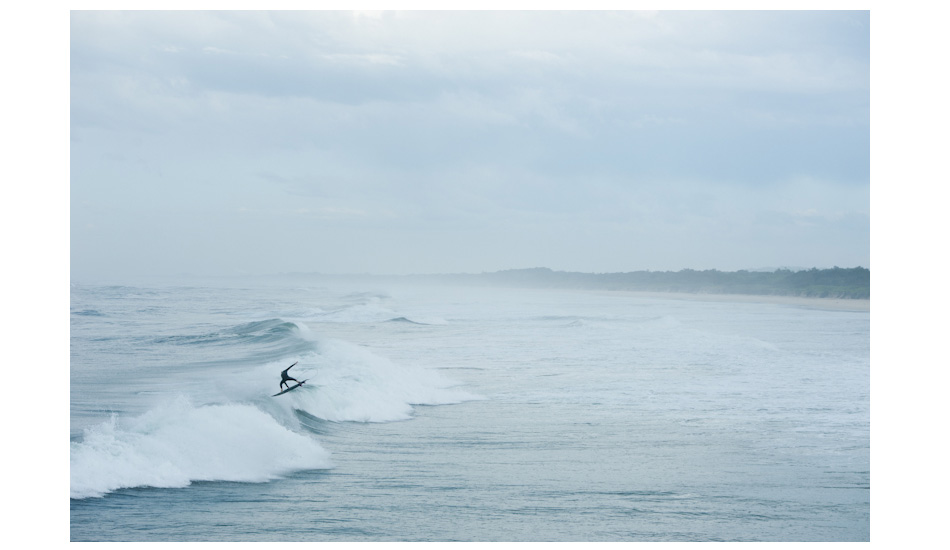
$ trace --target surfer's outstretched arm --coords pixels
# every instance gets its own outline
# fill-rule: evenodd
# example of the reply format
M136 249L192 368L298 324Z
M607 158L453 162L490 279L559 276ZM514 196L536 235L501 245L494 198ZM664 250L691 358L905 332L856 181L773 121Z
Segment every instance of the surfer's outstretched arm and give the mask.
M296 362L285 369L281 372L282 379L286 380L290 378L287 374L287 373L291 368L297 364L297 362Z

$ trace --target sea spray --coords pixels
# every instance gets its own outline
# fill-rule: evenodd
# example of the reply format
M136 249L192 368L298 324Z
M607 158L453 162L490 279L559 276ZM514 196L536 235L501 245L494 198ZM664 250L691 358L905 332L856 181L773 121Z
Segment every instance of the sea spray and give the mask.
M388 297L377 294L355 295L314 304L308 300L287 301L274 308L256 309L243 302L244 294L229 294L229 301L208 300L204 289L184 289L191 299L178 301L176 307L155 311L146 307L157 299L177 300L182 289L129 293L110 288L78 288L74 290L74 348L78 353L72 366L77 386L72 405L74 412L90 411L74 417L70 457L72 498L98 497L119 489L135 487L185 487L196 481L267 481L295 471L332 467L330 458L313 433L300 427L298 412L333 422L387 422L411 419L414 405L450 404L481 398L457 388L457 383L442 376L436 367L398 364L365 347L324 335L339 325L374 324L397 319L417 323L445 324L445 319L389 309ZM110 314L140 322L128 322L107 347L99 345L112 326L101 316L75 313L104 311L103 302L114 306ZM311 378L305 386L285 396L271 397L278 390L279 372L296 360L301 361L290 374L301 380ZM114 378L122 369L122 388L109 394L100 381ZM116 412L107 420L92 417L105 403ZM126 350L136 348L136 360L129 363Z
M264 482L294 471L333 467L328 454L312 437L292 431L252 405L234 404L195 406L184 397L179 397L140 416L124 420L113 417L109 421L86 429L82 441L72 442L70 450L70 498L98 497L121 488L148 486L155 487L184 487L195 481L216 480L250 482Z
M291 374L299 380L308 379L307 383L298 389L259 405L277 418L288 419L293 408L328 421L385 422L406 420L412 417L413 405L446 405L481 399L482 397L457 387L458 383L444 376L434 368L399 364L353 343L335 339L322 339L319 343L319 352L301 357ZM290 363L271 363L235 376L221 384L229 398L249 400L260 397L263 391L274 393L278 390L279 372Z

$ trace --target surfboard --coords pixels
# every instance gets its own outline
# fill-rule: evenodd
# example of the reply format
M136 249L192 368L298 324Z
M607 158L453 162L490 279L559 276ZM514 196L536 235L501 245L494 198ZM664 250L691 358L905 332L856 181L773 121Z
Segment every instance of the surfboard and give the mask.
M306 379L293 386L290 386L286 389L281 391L278 393L273 395L272 397L275 397L291 391L303 385L307 380L308 379Z

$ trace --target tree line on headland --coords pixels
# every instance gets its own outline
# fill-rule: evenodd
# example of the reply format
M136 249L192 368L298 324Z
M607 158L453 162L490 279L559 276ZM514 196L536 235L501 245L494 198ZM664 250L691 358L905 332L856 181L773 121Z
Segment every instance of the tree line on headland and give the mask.
M809 297L864 299L870 299L870 270L864 267L798 270L778 269L774 271L746 271L725 272L716 270L642 271L615 273L589 273L556 271L542 267L536 268L507 270L489 273L470 274L414 275L406 277L435 282L534 288L575 288L580 289L725 294L773 295Z
M796 270L782 268L771 271L754 271L742 270L730 272L716 270L642 271L611 273L590 273L557 271L543 267L479 273L388 275L357 274L335 275L312 273L285 273L286 276L369 282L379 280L458 285L490 286L526 288L548 288L689 293L696 294L737 294L827 298L870 299L870 270L864 267Z

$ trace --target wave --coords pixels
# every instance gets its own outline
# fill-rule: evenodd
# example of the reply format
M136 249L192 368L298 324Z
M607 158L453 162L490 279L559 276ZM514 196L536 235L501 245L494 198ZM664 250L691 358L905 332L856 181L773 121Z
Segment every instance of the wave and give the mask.
M245 365L252 364L275 357L284 357L308 353L315 349L314 339L309 328L305 323L276 318L271 318L189 334L181 333L142 337L135 341L151 346L167 347L168 353L181 353L185 356L194 358L201 357L206 359L201 364L240 362Z
M445 320L440 318L418 318L414 319L408 317L402 316L386 320L386 322L395 323L405 323L419 325L444 325L448 323Z
M371 324L387 322L404 322L422 325L442 325L447 324L445 320L440 318L406 314L402 312L398 312L387 306L391 298L388 294L377 292L361 292L348 294L342 298L343 303L338 303L335 307L317 308L293 317L303 320L324 323L357 324Z
M152 343L189 344L203 344L230 345L236 342L252 344L277 342L294 336L296 332L300 330L300 326L293 322L276 319L267 319L267 320L251 322L208 333L189 335L177 335L154 338Z
M263 399L260 405L276 416L289 415L294 411L302 411L318 419L336 422L390 422L411 419L414 405L446 405L481 399L483 397L461 389L458 383L444 376L435 369L399 364L359 346L345 341L329 339L317 342L318 351L302 357L290 373L295 378L308 381L303 387L277 398L269 397L279 389L279 372L294 361L272 362L238 374L227 380L219 382L219 389L227 399L249 401Z
M74 499L97 497L122 488L143 487L185 487L196 481L266 482L294 471L332 468L329 454L311 437L297 433L279 423L275 418L249 404L231 404L196 406L182 396L137 417L121 421L114 416L108 421L85 430L81 441L70 443L70 497Z
M384 291L365 291L361 292L352 292L346 295L342 298L349 300L354 300L358 301L369 300L371 301L376 300L390 299L391 297L389 293Z
M151 409L139 416L113 415L103 422L87 426L70 443L70 497L76 499L100 497L123 488L145 487L182 488L198 481L266 482L296 471L332 468L331 455L321 447L318 437L343 422L391 422L412 419L414 406L452 404L483 398L458 388L458 384L431 367L400 364L353 343L321 337L315 331L325 323L377 323L389 321L419 324L444 324L445 320L418 318L397 313L380 302L387 296L376 293L347 296L349 304L337 302L335 307L295 304L256 318L231 311L224 312L241 320L230 325L204 324L185 329L178 325L157 334L132 334L129 340L170 365L160 376L173 377L178 396L144 387L139 393ZM299 361L290 375L300 380L309 379L305 386L279 397L271 397L279 390L280 372L295 361ZM90 315L92 311L78 306L73 314Z
M422 315L408 314L397 312L382 304L381 297L376 295L370 295L368 300L338 307L328 311L320 310L313 311L308 315L301 317L303 320L325 323L358 324L370 324L386 322L402 322L423 325L444 325L448 323L442 318ZM365 297L361 293L358 297Z
M70 443L71 499L98 497L123 488L142 487L181 488L197 481L266 482L295 471L332 468L330 456L315 439L327 426L341 422L391 422L411 419L415 405L445 405L483 398L463 390L435 369L399 364L347 341L319 339L305 332L299 337L311 340L308 353L301 355L291 375L307 382L303 387L282 396L271 397L279 389L280 373L293 359L274 360L252 367L236 365L228 375L217 369L193 374L206 378L190 398L179 394L136 418L111 417L108 421L84 429L81 438ZM248 333L258 334L279 325L269 321L257 326L243 325Z
M381 305L375 301L346 306L326 312L315 314L310 319L320 322L337 323L369 323L382 322L392 318L400 316L394 311Z
M83 310L73 310L71 313L76 316L103 317L106 315L99 310L93 309L85 309Z
M425 323L420 323L412 320L406 317L397 317L395 318L389 319L385 322L394 323L398 323L419 324L423 324Z
M321 365L317 369L316 383L323 385L320 391L301 395L298 402L301 408L319 418L340 421L383 422L411 419L413 405L439 405L454 404L481 398L476 395L459 388L457 383L443 376L436 370L420 367L399 364L348 342L333 340L321 344Z

